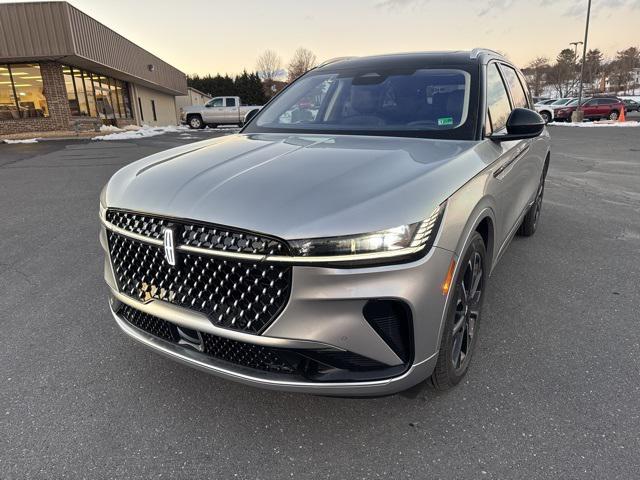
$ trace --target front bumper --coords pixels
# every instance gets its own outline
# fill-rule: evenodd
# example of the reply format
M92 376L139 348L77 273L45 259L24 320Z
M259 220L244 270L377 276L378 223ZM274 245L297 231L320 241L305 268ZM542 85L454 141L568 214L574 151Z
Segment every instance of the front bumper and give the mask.
M276 319L259 335L235 331L215 326L205 317L190 310L156 300L143 303L119 293L110 261L105 260L105 278L112 292L112 313L118 325L127 335L164 355L218 376L247 384L271 389L329 395L381 395L394 393L411 387L428 377L434 368L440 339L440 330L447 300L440 288L454 254L435 247L424 257L411 263L363 268L342 269L310 266L293 266L292 290L288 304ZM134 326L118 314L116 306L121 303L179 326L233 340L271 348L304 351L322 350L340 352L348 351L387 366L397 374L388 378L357 381L310 381L302 378L263 372L219 361L193 349L160 339ZM402 361L390 346L364 318L363 309L370 299L398 300L406 305L411 315L412 356L404 368L398 368ZM104 249L108 251L106 233L102 226L100 238Z

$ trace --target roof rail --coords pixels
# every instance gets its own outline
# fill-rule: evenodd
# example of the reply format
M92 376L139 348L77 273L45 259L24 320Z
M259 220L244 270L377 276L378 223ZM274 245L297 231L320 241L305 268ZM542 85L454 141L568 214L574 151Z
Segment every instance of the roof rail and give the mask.
M330 64L333 63L344 60L349 60L358 57L352 56L343 56L341 57L335 57L327 60L323 62L316 66L316 68L320 68Z
M477 58L483 53L501 57L504 57L504 55L494 50L489 49L485 48L475 48L471 51L470 56L470 58L473 59Z

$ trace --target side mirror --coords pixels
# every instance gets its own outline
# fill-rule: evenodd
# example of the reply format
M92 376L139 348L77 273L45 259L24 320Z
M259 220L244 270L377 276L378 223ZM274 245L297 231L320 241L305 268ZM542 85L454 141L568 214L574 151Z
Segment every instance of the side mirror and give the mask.
M246 113L245 117L244 118L244 124L246 124L252 120L257 114L260 110L258 109L253 109Z
M509 116L506 124L507 134L490 135L490 139L498 142L503 141L518 140L532 138L539 136L543 131L545 124L544 119L535 111L523 108L515 108Z

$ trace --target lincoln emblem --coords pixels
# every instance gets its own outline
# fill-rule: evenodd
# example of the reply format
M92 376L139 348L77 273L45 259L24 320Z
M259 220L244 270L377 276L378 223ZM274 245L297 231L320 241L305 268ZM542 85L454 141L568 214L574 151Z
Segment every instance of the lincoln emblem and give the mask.
M164 243L163 241L164 248L165 258L168 264L172 266L176 266L176 256L174 240L174 233L172 229L166 228L164 231Z

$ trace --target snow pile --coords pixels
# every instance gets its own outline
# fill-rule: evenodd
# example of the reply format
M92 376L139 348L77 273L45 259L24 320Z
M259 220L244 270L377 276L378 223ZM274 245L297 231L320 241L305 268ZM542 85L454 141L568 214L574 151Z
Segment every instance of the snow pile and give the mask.
M188 127L180 126L150 127L152 126L144 125L141 127L131 128L127 127L117 132L111 133L106 135L93 137L92 140L128 140L161 135L168 133L182 132L183 131L188 130Z
M36 138L33 138L29 139L24 139L12 140L6 139L3 141L7 144L29 143L38 143L38 141Z
M119 132L123 131L122 129L112 125L101 125L100 130L102 132Z
M612 121L610 122L590 122L576 123L572 122L568 123L562 122L552 122L548 124L554 126L577 127L636 127L640 127L640 121L634 121L616 122Z

